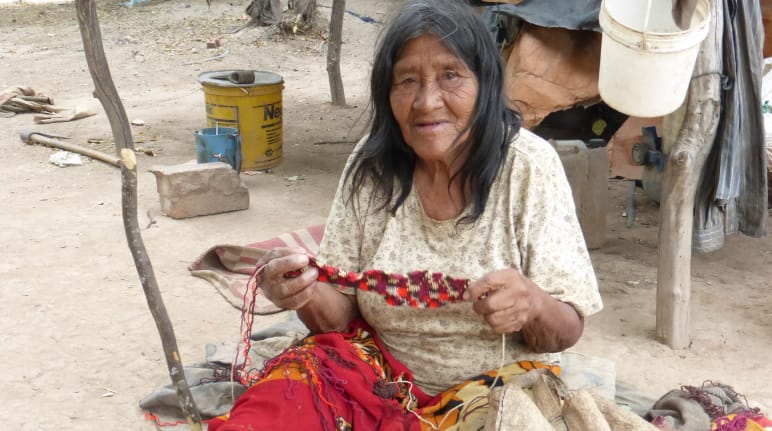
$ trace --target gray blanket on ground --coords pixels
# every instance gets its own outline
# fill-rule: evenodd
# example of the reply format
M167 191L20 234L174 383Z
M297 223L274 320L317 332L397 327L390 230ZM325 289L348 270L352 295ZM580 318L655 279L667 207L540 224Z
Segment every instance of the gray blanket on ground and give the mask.
M209 418L227 413L235 401L246 389L239 381L230 381L231 370L236 351L240 344L226 342L217 344L207 344L205 350L205 362L198 364L184 367L185 376L193 398L202 417ZM250 356L253 364L259 365L276 356L288 347L299 342L309 333L300 320L294 319L286 322L279 323L253 333L251 337L252 341ZM157 389L140 401L139 408L165 416L182 417L177 395L173 386L169 384Z

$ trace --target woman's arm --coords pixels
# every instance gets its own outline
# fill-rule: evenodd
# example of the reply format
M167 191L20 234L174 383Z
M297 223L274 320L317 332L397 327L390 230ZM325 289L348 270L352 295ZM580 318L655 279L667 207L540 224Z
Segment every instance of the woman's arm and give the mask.
M300 270L308 266L308 257L302 249L278 248L271 251L262 262L265 262L260 281L260 285L266 297L280 308L296 310L299 317L312 333L343 331L351 321L358 316L358 309L355 296L342 294L330 284L317 281L318 273L316 269L310 268L296 277L288 278L284 276L287 272Z
M508 269L491 272L473 283L465 294L465 299L474 301L473 307L476 313L480 314L497 333L521 332L525 342L532 351L539 353L562 351L574 345L583 333L584 319L570 304L557 300L544 291L532 281L514 269Z
M317 282L314 287L317 291L315 298L297 311L299 317L309 329L313 333L336 332L344 331L352 320L359 316L358 307L356 300L356 296L343 294L339 292L335 287L327 283Z

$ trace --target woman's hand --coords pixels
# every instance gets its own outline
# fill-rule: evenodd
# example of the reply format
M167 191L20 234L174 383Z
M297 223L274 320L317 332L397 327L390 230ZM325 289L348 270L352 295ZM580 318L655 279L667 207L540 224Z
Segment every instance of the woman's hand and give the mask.
M336 288L327 283L317 281L318 273L317 269L308 267L309 260L305 250L301 248L289 248L282 247L274 249L258 262L258 266L264 265L259 284L268 299L280 308L296 310L299 317L312 333L320 333L344 330L353 319L359 316L356 297L342 294ZM304 270L295 277L286 277L287 272Z
M306 267L309 262L306 252L301 248L278 247L272 250L262 259L258 262L258 266L265 265L261 275L259 285L262 289L266 298L282 309L298 310L308 304L314 296L318 274L316 268L309 268L296 277L285 278L286 273L292 271L298 271Z
M482 316L496 333L510 333L519 331L532 320L533 316L538 313L539 299L543 292L532 282L515 269L506 269L489 273L471 284L464 294L465 299L474 301L473 308L476 313Z
M538 353L562 351L576 344L583 331L584 319L572 305L558 300L549 295L535 283L514 269L506 269L489 273L471 284L464 295L464 299L474 301L473 306L474 311L483 317L495 332L500 333L520 332L525 342L531 350Z

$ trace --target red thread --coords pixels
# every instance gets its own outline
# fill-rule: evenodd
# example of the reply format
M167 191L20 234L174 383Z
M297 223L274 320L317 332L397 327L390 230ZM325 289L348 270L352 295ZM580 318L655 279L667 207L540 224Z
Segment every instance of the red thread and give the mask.
M159 427L168 427L181 425L189 423L184 420L179 420L171 422L162 422L158 415L149 411L144 411L144 417L146 420L153 421ZM210 419L200 421L204 424L207 424L212 420Z
M317 269L319 281L335 284L343 288L348 287L377 293L383 296L389 305L407 305L414 308L436 308L445 304L463 301L463 294L470 284L469 280L450 277L440 273L432 273L428 271L415 271L404 274L391 274L376 270L368 270L362 273L351 272L317 261L314 257L309 256L309 267ZM287 277L294 277L300 275L304 270L287 272Z

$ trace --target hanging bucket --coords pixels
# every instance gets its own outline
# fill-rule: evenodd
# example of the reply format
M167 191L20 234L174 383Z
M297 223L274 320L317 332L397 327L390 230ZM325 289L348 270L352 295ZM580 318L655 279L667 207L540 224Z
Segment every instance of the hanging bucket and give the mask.
M205 128L194 132L195 138L197 162L200 163L222 162L227 163L233 167L237 172L240 172L242 161L239 134L237 129L228 127L213 127L211 128Z
M208 127L223 126L237 129L241 139L241 170L265 170L278 165L282 158L283 131L282 124L282 100L283 78L275 73L260 71L244 71L224 70L201 73L198 77L204 91L207 122Z
M682 104L687 92L701 43L708 33L710 18L710 4L708 0L699 0L689 27L684 31L677 26L671 15L672 0L603 0L600 11L599 20L603 31L598 85L601 98L611 107L628 115L640 117L657 117L673 112Z

